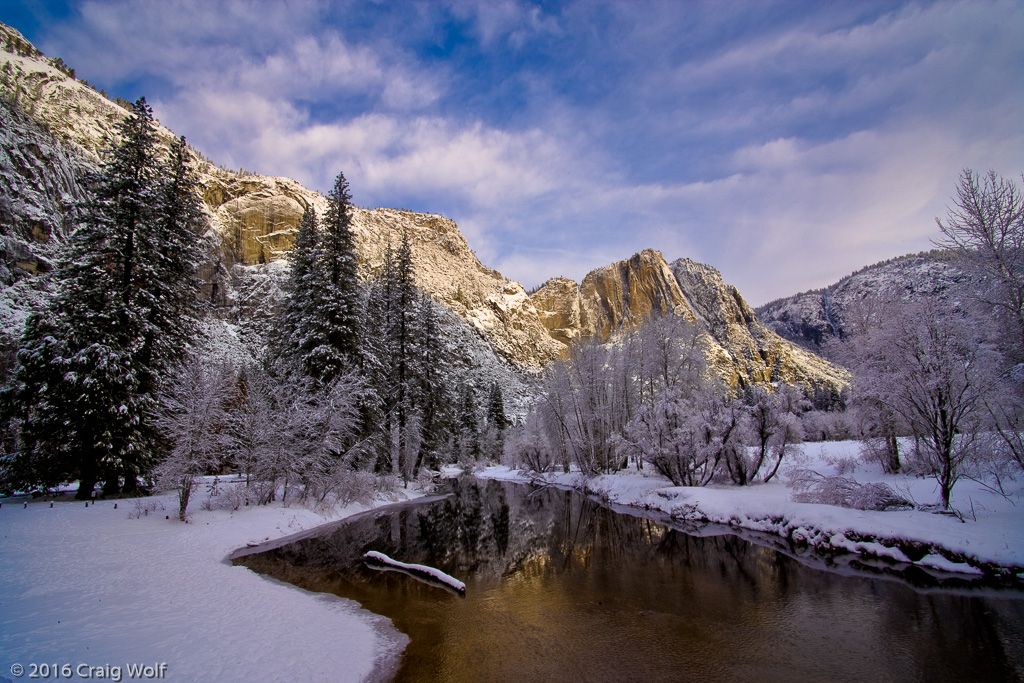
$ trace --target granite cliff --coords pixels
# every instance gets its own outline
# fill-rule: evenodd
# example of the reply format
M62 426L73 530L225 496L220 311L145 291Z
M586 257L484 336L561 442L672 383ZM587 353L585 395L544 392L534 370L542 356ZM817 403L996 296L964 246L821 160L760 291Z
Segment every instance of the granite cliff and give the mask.
M566 341L597 336L603 341L653 315L664 315L671 312L695 322L705 334L705 346L712 369L731 386L777 382L842 387L848 380L846 373L816 356L797 348L763 326L735 287L726 284L717 269L685 259L679 259L669 264L659 251L645 250L626 260L597 269L588 274L579 285L564 278L554 279L543 285L531 298L553 338Z

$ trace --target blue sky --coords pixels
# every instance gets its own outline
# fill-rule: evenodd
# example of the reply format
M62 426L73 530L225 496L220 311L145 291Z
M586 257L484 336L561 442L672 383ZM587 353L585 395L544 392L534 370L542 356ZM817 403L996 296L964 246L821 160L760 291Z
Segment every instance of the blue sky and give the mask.
M7 0L0 16L50 56L60 56L90 83L129 100L145 94L160 120L222 165L295 178L322 192L344 170L358 205L399 207L442 214L457 221L481 261L530 287L558 274L581 280L588 271L649 247L713 265L754 304L826 284L872 261L929 248L963 167L1020 178L1024 160L1024 4L1018 0L943 2L783 2L755 1L599 2L453 1L439 2L256 2L185 0L46 3Z

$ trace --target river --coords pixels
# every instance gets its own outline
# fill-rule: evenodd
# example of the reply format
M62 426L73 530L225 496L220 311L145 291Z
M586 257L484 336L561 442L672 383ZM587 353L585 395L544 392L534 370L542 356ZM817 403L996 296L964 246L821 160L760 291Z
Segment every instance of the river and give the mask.
M453 493L447 497L383 508L359 515L278 547L237 557L235 563L309 590L337 594L389 619L410 638L396 681L497 681L1008 681L1024 680L1024 593L951 583L921 586L888 577L826 571L730 533L698 537L647 518L617 512L575 492L468 478L452 481ZM465 597L400 573L374 570L361 560L368 550L380 551L399 561L434 566L466 583Z

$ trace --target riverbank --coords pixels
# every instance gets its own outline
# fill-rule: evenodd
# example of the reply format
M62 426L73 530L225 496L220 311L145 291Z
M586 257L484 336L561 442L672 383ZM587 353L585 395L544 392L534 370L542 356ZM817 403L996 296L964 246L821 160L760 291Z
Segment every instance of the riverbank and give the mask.
M395 670L407 638L392 627L390 621L361 609L357 604L270 581L242 567L233 567L225 559L236 548L285 536L341 519L388 501L369 506L355 504L321 514L297 505L247 506L235 511L202 509L203 495L197 495L188 525L175 520L176 498L171 495L84 504L68 496L49 501L0 498L0 680L15 679L13 666L20 665L28 677L32 665L69 665L76 676L107 666L105 678L112 678L114 666L126 681L130 666L166 664L164 680L327 681L386 679ZM396 501L420 495L412 490L395 492Z
M939 494L934 479L882 474L880 466L857 461L859 442L805 443L803 455L782 466L782 476L766 484L736 486L678 487L649 467L641 472L634 469L586 479L579 472L535 474L494 466L476 474L481 477L574 488L597 496L607 503L662 513L695 529L714 524L779 538L796 551L803 549L825 558L846 556L881 560L898 572L912 566L928 571L1024 582L1024 481L1005 481L1002 494L978 482L962 479L954 489L951 503L957 514L939 514L929 508ZM797 467L813 470L828 477L842 473L862 484L883 483L916 506L911 510L867 511L820 504L795 502L786 478Z

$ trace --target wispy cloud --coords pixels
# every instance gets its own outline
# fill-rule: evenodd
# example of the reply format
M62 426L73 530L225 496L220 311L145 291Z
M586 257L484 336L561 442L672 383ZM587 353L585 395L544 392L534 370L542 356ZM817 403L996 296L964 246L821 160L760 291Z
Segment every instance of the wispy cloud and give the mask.
M569 2L552 5L519 0L409 3L250 2L174 0L158 3L90 0L30 38L115 94L148 94L159 117L219 163L297 179L321 191L344 169L360 204L402 206L440 212L459 221L481 259L530 284L561 273L579 279L589 270L647 247L710 262L755 302L826 283L871 261L926 247L962 167L1019 174L1023 157L1024 7L1015 0L839 3L690 2L680 3Z

